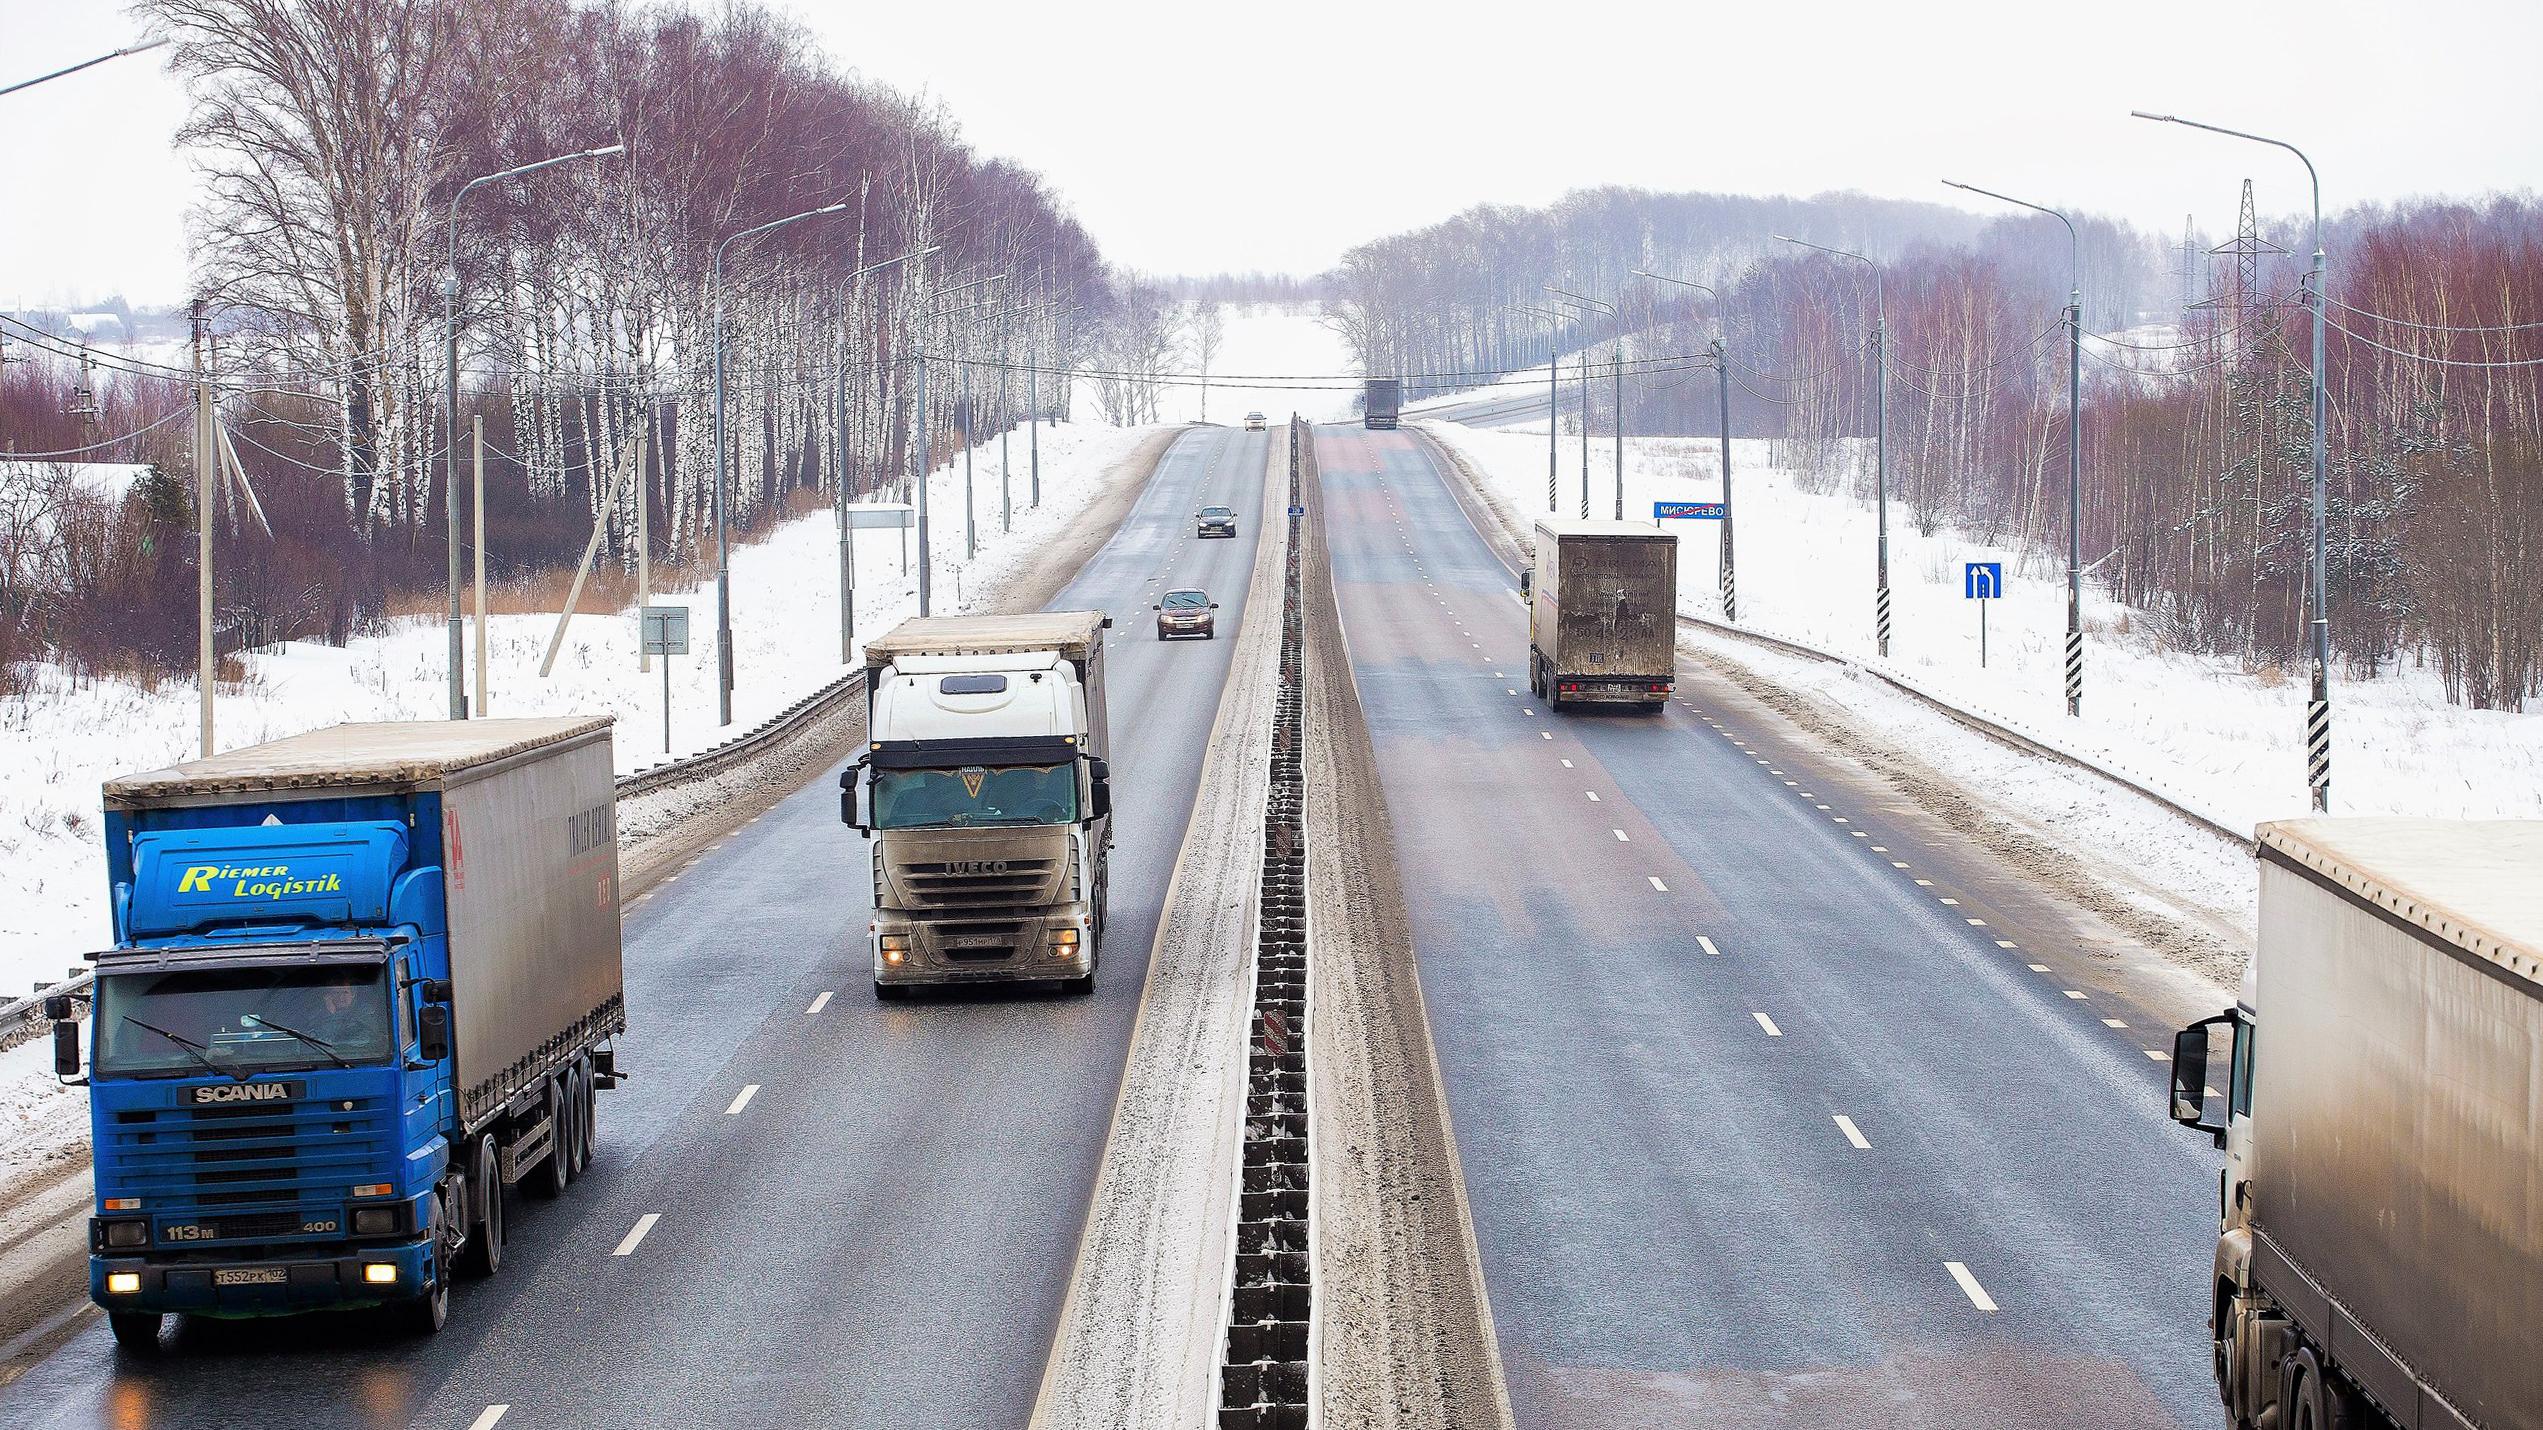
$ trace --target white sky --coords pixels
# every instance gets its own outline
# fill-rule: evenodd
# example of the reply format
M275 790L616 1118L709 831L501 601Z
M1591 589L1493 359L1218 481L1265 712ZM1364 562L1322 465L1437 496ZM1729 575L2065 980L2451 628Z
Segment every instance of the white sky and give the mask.
M2264 214L2304 205L2302 168L2281 152L2126 117L2138 107L2273 133L2305 146L2324 173L2326 205L2531 188L2543 174L2543 89L2530 74L2543 45L2543 6L2531 0L2179 3L1759 3L1738 9L1687 0L1419 7L1306 0L1280 7L1135 0L1086 5L781 0L840 64L944 100L976 146L1042 171L1115 261L1149 271L1321 270L1355 242L1437 219L1476 202L1539 203L1591 184L1799 194L1840 188L1981 206L1938 185L1942 176L2118 215L2170 233L2192 212L2207 229L2229 226L2239 179L2256 176ZM0 304L91 300L119 290L138 301L171 302L184 292L183 219L192 181L168 142L183 100L154 57L143 55L0 100ZM0 0L0 83L117 47L135 27L107 0Z

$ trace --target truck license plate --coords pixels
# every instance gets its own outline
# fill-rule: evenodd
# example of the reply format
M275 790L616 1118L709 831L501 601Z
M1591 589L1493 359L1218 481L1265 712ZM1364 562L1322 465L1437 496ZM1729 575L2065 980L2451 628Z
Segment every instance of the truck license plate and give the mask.
M286 1281L286 1269L281 1267L247 1267L240 1268L216 1269L213 1273L213 1283L218 1286L283 1285Z

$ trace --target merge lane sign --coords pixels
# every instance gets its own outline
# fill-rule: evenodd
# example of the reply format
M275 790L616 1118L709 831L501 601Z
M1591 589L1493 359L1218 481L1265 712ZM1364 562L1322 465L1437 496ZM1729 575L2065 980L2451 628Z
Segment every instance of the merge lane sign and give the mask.
M1964 599L1983 600L2001 599L2003 583L2001 562L1965 562L1964 581Z
M1654 501L1654 520L1681 519L1724 519L1726 515L1726 504L1718 502L1681 501Z

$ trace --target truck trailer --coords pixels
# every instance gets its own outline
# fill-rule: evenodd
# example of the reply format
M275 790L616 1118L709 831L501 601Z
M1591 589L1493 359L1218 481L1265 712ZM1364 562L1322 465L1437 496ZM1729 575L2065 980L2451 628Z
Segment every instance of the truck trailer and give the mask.
M502 1262L505 1188L559 1196L589 1161L595 1142L594 1093L617 1079L614 1038L625 1030L610 723L605 718L347 724L107 782L103 790L114 943L95 959L88 1066L95 1180L89 1287L121 1344L155 1350L169 1313L227 1318L382 1305L420 1332L443 1325L453 1273L492 1275ZM57 1072L81 1076L80 1028L67 997L52 1004Z
M1370 378L1365 380L1364 395L1364 427L1369 430L1393 430L1398 427L1401 401L1401 380L1393 378Z
M2178 1034L2172 1058L2172 1116L2213 1136L2226 1153L2213 1272L2213 1364L2230 1426L2289 1430L2543 1430L2543 822L2472 822L2379 818L2318 818L2272 823L2258 830L2259 934L2237 1006Z
M1609 520L1539 517L1534 527L1535 565L1522 573L1522 592L1529 608L1531 690L1555 707L1592 703L1664 706L1674 689L1677 537L1653 524Z
M877 998L902 998L912 986L995 981L1052 981L1070 993L1091 993L1104 939L1112 829L1103 649L1109 618L1098 612L1052 612L1019 615L912 618L867 646L868 747L842 776L842 819L871 840L873 907L870 941Z

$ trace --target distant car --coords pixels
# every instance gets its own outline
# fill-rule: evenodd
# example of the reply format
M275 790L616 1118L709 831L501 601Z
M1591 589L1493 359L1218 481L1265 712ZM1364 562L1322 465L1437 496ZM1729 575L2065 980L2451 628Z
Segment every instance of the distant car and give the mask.
M1196 536L1202 538L1217 536L1232 538L1237 534L1236 516L1232 508L1225 506L1206 506L1196 513Z
M1245 430L1252 431L1261 431L1267 429L1267 421L1264 413L1260 411L1249 411L1245 417Z
M1157 611L1157 636L1160 641L1198 636L1205 639L1214 639L1217 603L1210 601L1205 591L1194 589L1168 591L1152 608Z

